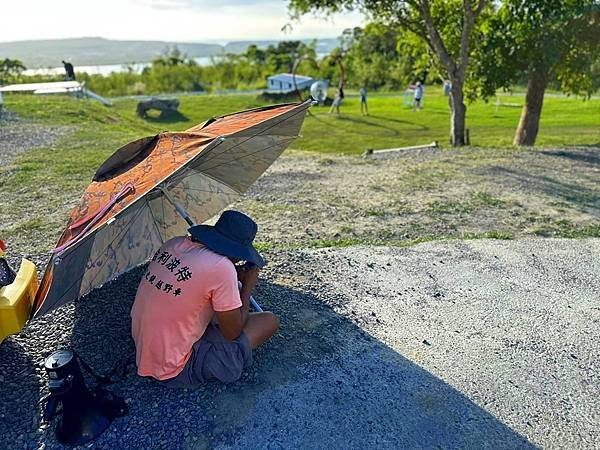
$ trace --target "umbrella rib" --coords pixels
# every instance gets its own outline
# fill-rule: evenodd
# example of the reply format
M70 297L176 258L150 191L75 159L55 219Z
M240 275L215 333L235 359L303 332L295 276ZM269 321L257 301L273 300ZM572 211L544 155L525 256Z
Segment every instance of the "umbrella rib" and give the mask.
M163 224L162 228L165 229L164 224L166 224L165 213L164 200L164 196L161 196L160 199L161 199L162 217Z
M267 131L280 124L294 117L299 114L307 111L307 108L303 108L297 112L288 116L264 129L249 137L245 140L233 146L230 150L238 146L243 144L249 140L261 134L263 134ZM216 155L211 158L209 158L204 162L208 162L217 157L219 155ZM258 125L261 123L257 124Z
M140 206L140 209L121 231L102 251L102 254L108 248L113 245L119 236L119 234L123 232L123 230L127 230L127 229L140 215L144 208ZM69 292L72 287L83 278L83 276L76 280L60 295L55 303L59 302L64 297L67 292ZM99 272L98 272L90 282L94 282ZM93 262L95 263L99 258L98 256ZM45 298L44 301L45 304Z
M281 142L278 143L264 148L255 152L229 160L211 167L205 168L202 169L202 172L193 170L195 169L189 169L207 176L220 183L227 185L227 184L220 180L216 179L203 171L214 169L233 162L249 157L264 151L268 150L281 144ZM180 181L191 176L193 176L196 174L189 174L191 175L186 175L180 178ZM235 189L232 188L235 192L240 192ZM291 140L296 139L292 137L293 138L288 138Z
M165 242L159 229L157 224L156 217L155 217L151 207L148 200L148 197L144 197L146 198L146 204L148 208L153 219L153 222L161 242L161 246Z
M203 170L211 170L222 166L231 163L251 156L278 146L282 144L282 142L278 142L277 144L274 144L261 149L243 156L238 157L231 159L233 160L226 161L208 168L204 168ZM289 140L291 141L297 138L293 137L288 137L290 138L283 140L282 138L282 141Z
M205 176L211 179L217 183L221 184L227 187L237 194L242 195L243 193L234 188L227 183L212 176L212 175L205 173L201 171L198 171L192 168L186 168L186 170L193 172L188 175L185 175L179 178L178 181L182 181L187 178L194 176L200 175ZM205 190L205 192L212 193L219 193L228 194L224 191L211 191ZM184 188L187 189L193 189L191 188ZM198 189L194 190L203 191Z
M202 189L190 187L186 187L183 189L188 190L190 190L200 192L215 194L222 194L229 195L232 193L239 195L241 194L237 191L232 189L232 192L228 192L219 190L213 191Z

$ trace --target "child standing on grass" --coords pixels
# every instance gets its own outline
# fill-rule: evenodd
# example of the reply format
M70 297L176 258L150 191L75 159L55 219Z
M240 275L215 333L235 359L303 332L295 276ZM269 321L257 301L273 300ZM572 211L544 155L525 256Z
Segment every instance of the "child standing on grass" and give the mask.
M414 95L413 110L419 110L419 112L422 108L423 88L423 87L420 81L417 81L414 88Z
M329 115L330 113L331 115L335 108L335 110L337 115L339 116L340 112L339 108L341 104L344 97L344 95L342 87L339 87L337 91L336 92L332 105L329 111Z
M365 87L361 87L359 91L360 99L361 114L364 115L368 115L367 98L367 92Z

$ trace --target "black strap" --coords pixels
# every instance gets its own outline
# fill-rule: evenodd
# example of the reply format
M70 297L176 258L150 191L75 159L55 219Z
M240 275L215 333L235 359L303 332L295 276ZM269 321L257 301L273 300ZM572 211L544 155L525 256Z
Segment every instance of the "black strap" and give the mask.
M97 380L100 385L108 385L113 384L126 378L128 374L128 366L134 357L135 353L128 354L127 356L116 363L115 364L109 373L103 376L96 373L75 350L72 350L74 355L76 356L81 365L87 373ZM117 377L113 379L113 375L117 375Z

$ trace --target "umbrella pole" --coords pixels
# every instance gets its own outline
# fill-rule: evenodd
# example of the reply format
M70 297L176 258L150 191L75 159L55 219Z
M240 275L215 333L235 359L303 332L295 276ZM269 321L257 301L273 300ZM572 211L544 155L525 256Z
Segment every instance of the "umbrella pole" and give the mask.
M166 188L159 186L158 189L162 192L165 197L173 206L179 215L187 222L190 227L196 225L195 221L191 217L187 212L171 195Z
M165 197L173 206L177 212L188 224L191 227L196 225L195 221L192 218L187 212L164 187L160 186L157 188L162 192ZM263 310L260 306L256 301L252 295L250 301L253 307L256 312L263 312Z

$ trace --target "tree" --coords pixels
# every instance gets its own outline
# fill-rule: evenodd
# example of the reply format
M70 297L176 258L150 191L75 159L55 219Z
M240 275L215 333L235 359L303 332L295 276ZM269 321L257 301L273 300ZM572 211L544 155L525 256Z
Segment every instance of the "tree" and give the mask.
M413 33L425 42L435 55L447 74L452 84L451 97L452 101L450 133L452 143L458 146L466 144L465 135L466 107L464 100L464 87L471 51L471 40L480 16L491 0L322 0L288 0L293 19L310 12L333 13L345 10L360 10L379 22L399 26Z
M0 59L0 85L13 82L17 78L20 76L20 75L26 68L20 60L7 58L5 59Z
M550 82L555 81L558 88L568 93L590 95L598 88L594 78L594 61L598 59L600 44L600 24L597 0L508 0L503 2L497 13L489 22L489 28L484 38L477 58L480 63L477 69L482 96L493 95L498 88L509 88L522 80L526 80L527 88L525 101L513 144L533 146L537 137L545 92Z
M152 61L152 66L163 67L172 67L181 65L185 64L192 65L196 65L195 61L188 59L186 54L182 53L175 44L172 48L168 46L164 49L161 55Z
M385 87L393 89L397 89L410 83L416 78L425 79L429 72L429 62L425 44L419 39L415 39L412 34L397 28L380 23L374 22L368 24L363 28L357 27L345 30L341 37L346 78L350 86L372 89Z
M266 49L266 58L267 62L272 68L274 72L292 72L295 61L302 57L309 57L313 58L316 56L315 47L316 43L308 45L300 41L282 41L277 44L277 46L271 45Z

